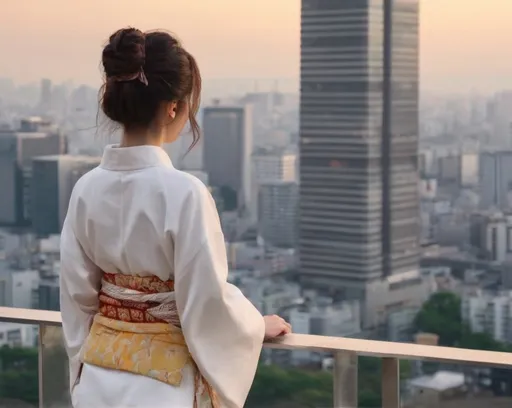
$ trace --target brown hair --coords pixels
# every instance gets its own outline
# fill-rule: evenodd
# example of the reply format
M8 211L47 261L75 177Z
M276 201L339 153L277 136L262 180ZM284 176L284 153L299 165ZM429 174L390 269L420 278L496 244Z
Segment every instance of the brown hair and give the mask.
M192 148L200 139L200 130L196 118L200 103L201 79L200 72L194 57L184 49L178 40L167 32L157 31L144 33L136 28L125 28L117 31L110 36L108 44L103 48L102 61L105 74L105 81L101 90L101 108L108 118L120 124L126 129L147 129L155 119L162 102L178 101L189 104L189 120L193 135Z

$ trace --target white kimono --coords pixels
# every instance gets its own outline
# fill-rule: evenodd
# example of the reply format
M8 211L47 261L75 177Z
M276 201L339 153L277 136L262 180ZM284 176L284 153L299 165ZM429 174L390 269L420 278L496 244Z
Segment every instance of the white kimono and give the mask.
M74 408L132 407L145 408L192 408L194 398L193 367L187 366L184 370L182 383L178 388L144 376L84 364L80 377L80 352L94 316L98 311L101 271L145 276L154 275L163 280L174 279L176 300L184 336L191 354L204 377L217 392L222 407L238 408L244 405L254 377L264 337L264 322L262 316L237 288L227 282L228 269L224 239L213 199L205 186L197 178L173 168L171 161L163 149L153 146L122 147L109 146L105 150L100 166L83 176L74 188L61 238L61 308L64 334L70 362L70 380Z

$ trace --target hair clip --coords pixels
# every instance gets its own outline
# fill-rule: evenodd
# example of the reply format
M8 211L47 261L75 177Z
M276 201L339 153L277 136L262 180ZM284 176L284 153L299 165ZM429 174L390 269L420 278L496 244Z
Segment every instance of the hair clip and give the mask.
M148 80L143 69L141 67L140 71L134 74L129 75L115 76L111 77L114 81L119 82L124 82L131 81L136 79L143 83L146 86L148 86Z

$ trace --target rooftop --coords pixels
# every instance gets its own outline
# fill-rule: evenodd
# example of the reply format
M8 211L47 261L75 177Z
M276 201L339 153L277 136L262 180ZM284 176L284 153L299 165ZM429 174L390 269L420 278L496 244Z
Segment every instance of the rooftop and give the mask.
M439 371L432 375L427 375L416 378L410 381L410 385L417 388L423 388L430 389L438 391L443 391L463 386L465 383L465 379L464 374L456 372L444 371Z

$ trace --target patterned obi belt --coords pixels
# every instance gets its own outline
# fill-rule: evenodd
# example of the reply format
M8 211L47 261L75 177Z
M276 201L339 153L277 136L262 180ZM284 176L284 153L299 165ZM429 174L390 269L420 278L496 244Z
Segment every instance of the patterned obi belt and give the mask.
M218 404L216 394L200 373L191 357L182 333L174 295L174 281L161 281L157 276L142 277L119 274L103 273L102 286L99 296L99 312L95 317L89 334L82 349L81 362L109 369L125 371L149 377L173 386L180 386L182 379L182 370L187 365L193 366L195 373L195 391L194 407L217 408Z

